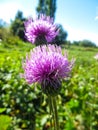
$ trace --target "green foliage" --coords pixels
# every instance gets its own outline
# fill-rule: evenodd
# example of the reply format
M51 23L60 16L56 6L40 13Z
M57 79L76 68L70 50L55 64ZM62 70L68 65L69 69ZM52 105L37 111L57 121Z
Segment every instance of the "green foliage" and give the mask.
M4 41L9 35L9 32L7 28L3 27L1 28L0 29L0 39Z
M11 124L11 120L12 120L10 116L2 114L0 116L0 130L7 130L7 129L10 125ZM6 109L7 108L0 108L0 113L3 113Z
M10 36L5 38L6 38L4 42L6 42L4 43L5 44L5 46L12 46L12 45L18 45L22 43L22 41L19 39L19 37L16 36ZM7 43L7 44L6 44Z
M7 130L11 122L11 118L9 116L5 115L0 115L0 130Z
M59 33L56 37L53 43L54 43L54 42L58 45L64 44L66 40L68 34L67 33L63 28L63 26L59 24L58 29L59 27Z
M26 20L23 16L23 15L22 11L18 11L17 13L14 21L12 21L11 26L11 31L14 36L18 36L20 39L25 40L24 31L24 21Z
M3 27L1 28L0 29L0 35L1 43L5 45L4 46L17 45L21 42L20 41L22 42L19 38L18 36L14 36L11 32L9 27Z
M73 44L74 45L86 47L96 47L96 44L88 40L85 40L81 41L74 41Z
M48 11L49 13L46 14L48 15L54 19L55 19L56 6L56 0L48 0L46 2L48 7Z
M0 108L0 113L4 112L6 109L7 108Z
M34 47L34 46L28 43L24 43L20 42L22 44L14 45L10 46L9 43L6 47L2 44L0 47L0 51L1 55L0 60L0 109L0 115L1 113L0 119L0 123L2 122L3 126L0 130L18 130L16 129L24 130L22 129L33 130L48 129L50 125L49 122L49 117L48 100L46 96L41 92L40 86L36 85L29 85L22 79L21 79L20 75L22 72L22 61L25 57L26 53L32 48ZM89 129L93 130L97 130L98 128L98 99L97 101L98 93L98 71L97 73L98 65L98 61L94 60L94 56L98 50L97 48L93 48L93 52L91 48L91 50L86 50L83 48L72 46L71 45L68 51L69 53L69 59L74 56L76 59L75 64L69 79L65 79L62 83L62 88L57 98L58 111L61 130L89 130ZM1 123L0 127L2 127Z
M80 46L89 47L96 47L95 43L92 42L88 40L84 40L80 42Z
M38 7L36 9L38 13L42 13L47 15L53 18L54 19L55 19L56 5L56 0L39 0Z

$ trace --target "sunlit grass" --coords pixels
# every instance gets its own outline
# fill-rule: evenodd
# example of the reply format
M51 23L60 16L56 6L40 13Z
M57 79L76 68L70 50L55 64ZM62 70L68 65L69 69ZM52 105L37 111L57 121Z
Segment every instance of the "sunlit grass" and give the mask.
M94 57L97 52L98 52L98 48L87 48L74 46L70 46L69 48L65 45L63 48L63 53L65 48L68 52L68 54L69 58L73 58L72 57L76 59L75 64L69 79L64 81L62 84L62 89L59 96L58 97L58 103L57 101L58 106L60 125L61 129L72 130L74 129L77 130L78 128L86 130L96 130L98 126L97 117L98 119L98 99L97 101L98 93L98 62ZM28 86L20 77L20 73L22 72L22 61L25 57L26 53L27 53L35 46L29 43L22 43L18 45L7 45L7 42L6 45L2 44L1 46L0 44L0 90L1 88L0 95L0 108L6 108L4 115L8 115L12 118L12 122L9 127L16 129L17 128L24 129L22 128L28 129L33 128L35 123L35 118L37 117L36 127L39 129L40 128L45 127L49 125L48 116L47 118L48 113L47 106L47 102L44 102L44 98L47 98L42 95L40 89L38 89L32 86ZM40 124L41 120L45 123ZM32 121L33 119L33 123L32 125Z

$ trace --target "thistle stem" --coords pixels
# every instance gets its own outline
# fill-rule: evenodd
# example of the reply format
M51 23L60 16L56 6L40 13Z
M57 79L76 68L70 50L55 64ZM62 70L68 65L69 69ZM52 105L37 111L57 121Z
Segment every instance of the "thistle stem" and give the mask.
M56 98L57 97L54 97L52 98L53 102L53 106L54 112L53 110L54 116L54 118L55 130L59 130L58 115L57 109Z
M52 104L51 96L48 96L49 104L49 109L50 115L49 114L50 125L50 130L52 130L52 124L53 114L52 116L53 112L52 109L53 111Z
M50 124L52 129L52 121L53 119L54 126L54 130L59 130L59 126L58 117L57 107L56 102L56 97L49 96L49 100L50 114Z

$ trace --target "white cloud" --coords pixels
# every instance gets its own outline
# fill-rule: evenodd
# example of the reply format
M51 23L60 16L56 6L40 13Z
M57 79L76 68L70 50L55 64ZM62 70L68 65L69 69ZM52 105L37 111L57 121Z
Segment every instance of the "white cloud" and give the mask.
M11 19L13 19L14 18L17 11L18 10L21 8L21 5L15 2L8 2L6 3L1 3L0 6L0 18L1 18L7 22L9 23Z
M98 20L98 16L97 17L96 15L95 20Z
M98 46L98 34L96 33L90 32L83 30L76 29L68 25L63 26L65 27L68 32L68 40L73 41L77 41L87 39L85 40L89 40L93 42Z
M32 7L34 8L29 8L28 6L30 5L28 4L29 2L28 0L27 6L25 3L24 7L22 1L16 0L18 1L12 1L8 2L8 1L0 3L0 18L1 18L5 21L9 23L11 22L9 21L14 19L17 12L19 10L23 11L23 13L25 17L30 16L31 16L30 13L34 16L36 15L35 12L35 8L34 10L35 2L34 5Z
M95 20L98 20L98 5L96 8L96 15Z

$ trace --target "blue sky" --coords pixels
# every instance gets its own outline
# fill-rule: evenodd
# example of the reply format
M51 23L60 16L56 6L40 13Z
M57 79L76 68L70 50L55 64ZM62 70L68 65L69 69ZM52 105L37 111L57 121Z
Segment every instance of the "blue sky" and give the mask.
M74 41L82 40L86 39L90 40L98 45L98 0L57 0L57 6L55 23L59 23L63 25L64 29L68 32L68 35L67 40ZM15 0L17 1L11 0L0 0L0 18L4 19L6 22L10 22L11 19L14 19L15 15L17 11L18 10L24 11L23 12L25 17L30 16L35 17L36 15L35 7L36 9L38 2L38 0Z

